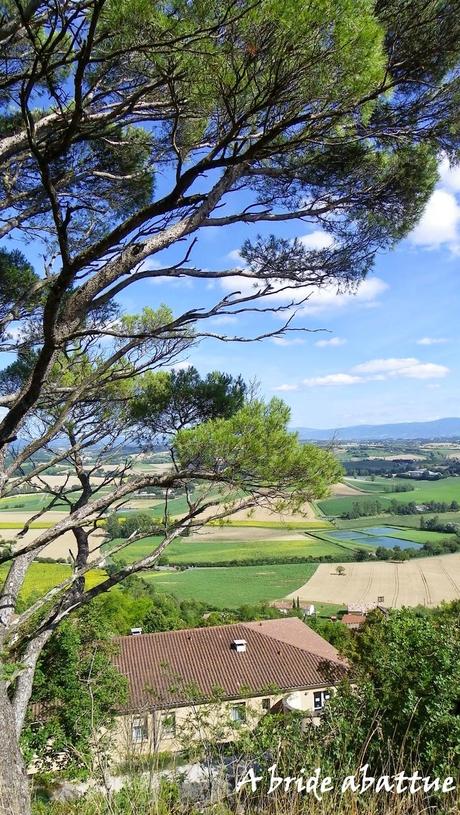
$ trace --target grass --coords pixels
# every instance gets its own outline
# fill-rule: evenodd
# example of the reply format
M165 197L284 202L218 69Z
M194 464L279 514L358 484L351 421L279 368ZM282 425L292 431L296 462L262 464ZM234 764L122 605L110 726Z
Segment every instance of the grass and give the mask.
M286 530L293 530L300 529L304 530L315 529L323 529L332 528L331 524L327 519L315 521L308 520L302 521L278 521L238 520L230 520L222 522L216 521L211 521L208 526L221 526L256 528L281 529Z
M55 586L70 576L71 572L71 567L65 564L53 563L45 563L33 562L27 572L21 592L21 599L27 601L33 597L42 595ZM102 570L95 569L88 572L86 576L86 588L91 588L101 582L107 574ZM8 571L8 564L2 564L0 567L0 583L2 585Z
M352 520L340 519L335 519L335 525L337 529L357 529L365 527L380 526L390 525L399 528L403 528L420 529L420 518L422 514L426 520L435 517L441 522L446 523L453 523L460 524L460 512L435 513L431 512L413 515L398 516L389 514L383 515L364 517Z
M403 493L393 493L385 492L390 488L399 485L403 485L407 484L408 480L390 479L380 478L376 477L374 481L358 479L344 479L343 483L351 487L367 493L384 493L393 497L397 497Z
M389 537L394 537L411 541L422 544L426 542L440 542L448 539L454 537L454 533L443 533L426 530L408 529L399 528L401 529L395 529L387 533Z
M372 496L345 496L318 501L318 505L325 514L332 516L337 516L350 510L354 503L366 505L373 498L378 498L383 505L389 505L394 498L400 504L413 502L421 504L431 501L436 501L449 503L455 500L460 502L460 479L455 477L434 481L421 481L409 479L405 479L401 482L413 488L409 492L395 493L387 493L372 490ZM359 482L359 484L375 484L378 482ZM388 481L382 478L382 486Z
M51 496L43 493L29 493L31 494L18 495L6 498L0 500L0 511L14 510L31 511L38 510L49 504L51 500ZM51 509L58 510L68 509L67 505L63 502L56 502ZM77 497L79 493L75 492L73 496Z
M233 608L243 605L270 601L281 598L301 587L313 574L317 568L315 564L285 564L270 566L223 567L213 568L196 568L181 572L155 572L146 574L145 578L160 592L173 594L181 600L194 599L205 602L218 608Z
M328 556L341 560L356 548L373 548L335 540L329 536L319 534L314 536L305 536L298 540L233 540L229 541L208 539L191 541L187 539L179 539L170 544L165 553L171 565L206 564L213 563L218 564L235 562L277 558L284 558L286 562L294 558L320 558ZM152 536L131 544L115 555L114 559L123 560L129 563L148 555L161 541L160 537Z
M185 541L175 542L168 548L167 555L169 562L173 564L202 563L210 562L221 563L238 560L246 560L268 558L284 558L288 560L295 557L307 557L340 556L341 552L339 548L335 543L306 536L302 540L252 541L197 541L191 542Z
M151 536L142 540L129 544L126 548L121 550L114 556L114 560L122 560L130 563L142 558L151 553L153 550L162 540L162 536ZM117 546L121 541L117 539L112 542L110 546ZM108 547L104 547L106 553L109 554L110 548Z

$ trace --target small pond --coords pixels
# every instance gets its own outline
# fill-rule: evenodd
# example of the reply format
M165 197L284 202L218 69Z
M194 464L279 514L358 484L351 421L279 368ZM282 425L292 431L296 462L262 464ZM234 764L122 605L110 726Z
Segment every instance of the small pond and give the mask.
M415 548L419 548L421 544L395 537L390 537L388 533L397 531L390 527L370 527L359 531L349 530L340 530L334 531L333 536L336 540L353 541L357 543L366 544L374 547L393 548L397 546L401 549Z

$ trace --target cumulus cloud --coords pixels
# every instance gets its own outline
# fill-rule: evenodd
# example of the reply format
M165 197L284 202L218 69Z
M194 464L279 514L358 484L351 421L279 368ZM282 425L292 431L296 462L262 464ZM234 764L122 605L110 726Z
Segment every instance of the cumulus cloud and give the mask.
M340 311L356 306L369 308L377 306L381 295L388 289L388 285L378 277L372 277L363 281L354 292L339 292L336 285L330 285L315 288L309 287L299 287L276 293L270 296L270 301L279 304L288 304L293 300L299 301L308 296L308 300L296 311L299 316L308 316L325 312ZM255 293L262 288L262 282L256 278L246 278L235 275L220 280L222 287L229 292L240 292L245 296Z
M355 291L338 292L336 285L329 285L313 290L311 296L300 311L307 315L332 310L342 310L351 306L356 305L367 307L372 307L376 305L381 294L388 289L388 285L381 279L377 277L371 277L366 279L359 285Z
M314 250L318 250L328 248L333 245L334 241L332 235L322 230L316 230L303 236L299 239L305 248Z
M308 378L303 380L303 384L310 387L315 386L342 385L353 385L365 381L363 377L344 373L336 373L318 377Z
M430 249L435 249L445 245L455 254L460 253L460 206L455 195L460 193L460 167L450 165L448 159L444 157L438 167L440 179L440 184L434 191L427 204L420 222L411 233L410 238L415 245Z
M329 339L322 339L315 342L315 346L320 348L327 347L337 347L345 345L347 341L346 339L338 337L333 337Z
M288 338L280 336L271 337L271 341L276 345L283 347L303 345L304 344L304 340L298 337L296 338Z
M387 378L401 377L405 378L424 379L443 378L449 373L449 369L445 366L433 363L424 363L415 358L389 358L387 359L377 359L362 363L353 367L351 371L361 374L376 375L380 377Z
M298 390L298 385L294 384L281 384L281 385L274 387L273 390L277 392L285 392L294 391Z
M453 193L443 189L436 189L430 198L420 221L411 234L411 239L414 244L434 248L444 245L448 245L456 251L459 241L458 227L460 220L460 208Z
M242 258L239 250L236 249L231 251L227 254L228 259L232 260L238 266L243 266L244 264L243 258Z
M238 318L233 315L220 315L210 320L210 324L217 326L229 325L234 324L238 322Z
M445 156L440 163L439 170L440 179L442 186L454 192L460 192L460 166L451 166L447 157Z
M301 384L307 387L330 386L347 386L356 384L390 380L398 378L409 379L428 380L444 378L449 372L449 368L440 364L422 362L416 358L387 358L375 359L353 366L349 371L333 373L304 379ZM281 386L286 390L296 389L295 386Z
M417 344L423 346L429 346L443 344L447 343L449 339L443 338L422 337L416 341Z

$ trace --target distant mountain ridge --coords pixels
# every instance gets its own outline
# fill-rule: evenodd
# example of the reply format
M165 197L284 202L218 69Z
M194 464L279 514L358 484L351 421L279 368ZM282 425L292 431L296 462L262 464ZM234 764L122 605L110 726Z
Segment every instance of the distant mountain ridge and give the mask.
M436 439L460 438L460 418L444 418L436 420L423 422L414 422L374 425L360 425L343 427L332 429L318 429L299 427L294 428L302 440L325 441L333 439L351 441L374 441L390 439L423 439L427 440Z

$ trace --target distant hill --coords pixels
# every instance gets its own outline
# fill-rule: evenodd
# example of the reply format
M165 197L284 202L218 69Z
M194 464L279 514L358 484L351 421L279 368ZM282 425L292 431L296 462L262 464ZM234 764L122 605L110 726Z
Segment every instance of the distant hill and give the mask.
M413 422L377 425L361 425L327 429L317 429L298 427L294 429L299 433L301 440L324 441L334 438L343 441L379 441L389 439L422 439L426 440L439 439L460 438L460 418L445 418L426 422Z

